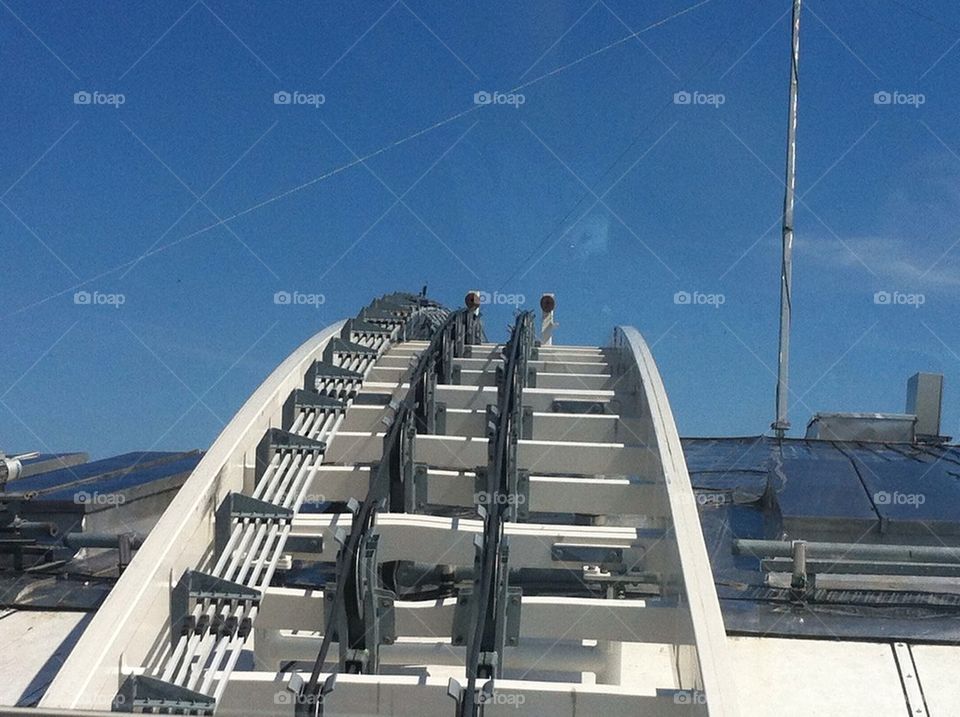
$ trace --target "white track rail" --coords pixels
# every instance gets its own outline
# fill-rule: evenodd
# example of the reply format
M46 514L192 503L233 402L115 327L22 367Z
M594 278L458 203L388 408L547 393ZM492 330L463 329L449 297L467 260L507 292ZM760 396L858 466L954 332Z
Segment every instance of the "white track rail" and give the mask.
M512 567L581 569L586 582L605 580L600 568L557 557L565 546L620 551L624 563L649 583L649 596L614 599L613 586L597 597L522 596L518 642L506 649L503 674L484 715L547 714L556 715L737 714L727 643L695 503L672 414L652 356L636 329L620 328L611 348L549 346L531 364L544 379L523 395L534 411L532 436L519 441L520 467L530 470L529 509L549 513L566 511L595 516L587 525L528 521L508 524ZM41 708L107 709L127 675L140 674L216 698L216 715L293 714L293 685L310 670L302 665L278 672L283 663L312 661L326 627L323 591L271 587L275 574L295 552L285 549L288 540L323 536L323 550L312 559L335 560L334 529L349 528L349 515L298 513L305 496L322 493L330 500L363 499L383 430L384 406L352 404L336 415L303 408L284 429L329 444L322 461L298 452L277 453L257 476L256 449L268 428L280 427L284 401L342 328L343 322L317 334L286 359L248 400L207 453L94 618L43 699ZM380 674L342 675L327 700L327 714L453 715L454 703L446 693L448 677L464 681L464 649L452 636L457 599L395 602L396 638L382 646ZM495 344L474 345L470 357L459 359L461 386L438 386L438 399L448 404L448 436L417 436L417 459L427 463L428 502L465 508L472 504L473 471L485 452L482 412L497 391L491 378L498 362ZM380 513L374 524L381 538L377 561L406 560L470 567L480 521L436 515ZM198 570L259 591L259 605L195 606L195 619L234 618L252 622L251 635L192 633L171 639L170 592L186 570ZM361 393L404 395L406 370L427 344L380 335L357 340L377 352L373 357L343 355L334 362L364 375ZM240 492L296 512L290 523L235 518L224 550L215 550L214 512L229 492ZM594 402L606 406L602 414L555 411L554 400Z

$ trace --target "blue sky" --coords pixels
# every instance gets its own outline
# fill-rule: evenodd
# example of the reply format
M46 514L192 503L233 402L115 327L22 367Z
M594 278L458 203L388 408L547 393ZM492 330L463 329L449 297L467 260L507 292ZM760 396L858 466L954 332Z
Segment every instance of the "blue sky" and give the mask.
M304 339L388 290L429 288L433 297L457 305L468 288L523 295L531 306L543 290L558 295L558 342L604 344L615 324L635 324L652 344L683 435L758 434L773 418L777 330L779 237L789 44L789 0L713 0L455 3L421 0L354 3L228 2L221 0L98 3L3 0L0 4L0 232L6 269L0 289L0 324L5 340L0 372L0 449L88 450L97 457L127 450L205 448L269 371ZM798 436L813 411L903 411L905 379L917 369L946 373L944 433L960 435L960 338L954 297L960 284L960 134L956 77L960 69L960 5L930 0L806 0L802 20L791 421ZM500 338L511 319L510 305L487 309L488 334ZM274 304L278 290L324 296L320 306ZM475 104L476 92L514 94L512 103ZM679 291L706 303L675 303ZM292 93L291 104L275 104L276 92Z

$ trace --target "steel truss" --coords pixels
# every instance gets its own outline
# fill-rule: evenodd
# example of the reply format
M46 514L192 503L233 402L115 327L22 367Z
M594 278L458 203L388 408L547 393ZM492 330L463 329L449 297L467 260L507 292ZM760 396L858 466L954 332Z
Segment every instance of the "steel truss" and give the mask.
M40 707L201 714L345 715L349 714L448 715L550 714L736 714L722 621L679 440L654 360L637 331L618 328L611 348L537 346L531 313L519 314L505 346L477 342L483 336L475 311L448 312L422 297L390 294L314 337L282 363L229 423L145 542L50 687Z

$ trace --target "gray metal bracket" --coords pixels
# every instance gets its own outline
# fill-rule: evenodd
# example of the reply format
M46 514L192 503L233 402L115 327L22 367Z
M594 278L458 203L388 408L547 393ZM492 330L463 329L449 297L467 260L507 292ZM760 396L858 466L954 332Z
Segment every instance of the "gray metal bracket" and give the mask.
M253 588L198 571L186 570L170 594L170 606L171 642L175 646L180 637L190 633L201 634L208 631L222 635L238 634L244 638L250 629L249 619L238 621L232 617L225 620L220 619L221 606L234 607L242 603L257 605L261 598L260 592ZM204 604L214 603L216 607L212 621L204 613L198 621L192 615L194 606L199 603Z
M459 589L454 614L451 637L453 645L468 645L472 637L472 630L479 616L479 611L493 609L495 614L487 616L487 625L492 626L494 649L482 652L480 664L484 673L491 677L499 676L503 660L504 646L515 646L519 644L522 597L522 588L508 585L509 567L509 546L505 543L500 546L500 562L503 567L497 584L493 586L496 591L496 598L491 605L480 604L480 597L476 590L484 548L479 535L475 542L476 555L475 562L475 580L473 586L464 586Z
M295 695L294 717L324 717L324 698L334 690L337 678L337 673L333 672L321 683L317 684L313 693L308 692L308 683L302 679L298 673L292 673L286 688Z
M215 546L216 554L220 555L228 542L233 528L232 522L234 518L245 518L253 520L267 520L285 523L291 521L295 512L291 509L251 497L241 493L231 492L226 495L215 513Z
M530 484L530 471L526 469L519 469L514 472L516 480L516 484L512 487L511 494L514 498L512 502L508 502L506 519L515 522L523 522L529 520Z
M533 413L533 408L530 406L523 406L522 409L521 427L520 438L524 440L533 440L533 422L534 418Z
M379 324L385 323L395 325L402 325L405 321L405 317L399 315L393 311L373 308L361 310L360 319L364 321Z
M125 679L112 703L112 710L116 712L132 712L172 714L213 715L216 700L211 696L146 675L130 675Z
M482 519L484 513L489 509L487 504L492 500L488 494L489 490L488 477L488 466L476 466L475 471L474 486L473 503Z
M343 368L322 360L316 360L305 373L304 388L329 395L337 394L333 397L352 397L362 382L363 374ZM330 381L341 381L350 383L350 388L344 391L326 391L324 384Z
M269 428L256 448L256 481L260 479L274 457L278 452L293 451L308 452L318 459L326 450L326 443L305 436L301 436L279 428Z
M325 413L335 412L339 413L345 410L345 404L339 400L312 390L294 389L288 397L283 406L282 425L288 429L292 426L301 409L313 409Z
M447 406L445 402L435 402L435 418L434 435L446 435L446 426Z
M501 573L501 579L497 586L498 596L496 607L497 613L494 617L495 635L495 650L491 660L483 664L489 665L489 676L494 677L500 677L505 646L518 646L519 640L520 612L522 601L522 588L509 586L509 542L504 542L500 548L500 561L504 567Z
M385 437L384 454L384 460L389 461L389 509L393 512L416 512L415 459L415 446L416 430L411 419L402 428L400 439L396 446L387 446ZM371 477L376 475L375 468L371 468Z
M345 356L357 358L365 358L377 355L377 350L339 337L333 337L327 344L324 349L323 356L323 360L328 363L333 363L335 356Z
M476 620L477 601L472 587L463 587L459 589L452 627L451 639L454 646L463 646L467 644L472 627Z
M353 334L384 336L392 334L392 330L371 322L367 321L362 318L353 318L346 321L341 332L341 338L349 341L353 341Z
M376 555L380 536L374 532L364 537L359 550L356 574L359 582L355 586L356 594L351 596L348 592L345 598L357 600L362 612L358 622L351 625L345 609L327 629L333 630L333 637L340 645L341 667L345 672L359 674L376 673L379 668L379 646L385 644L393 644L396 639L395 609L396 594L379 586L379 566ZM324 596L327 614L331 614L331 606L341 585L329 583L325 586ZM348 639L341 639L340 635L349 635Z
M436 398L438 379L437 372L438 362L436 357L430 356L427 361L421 373L410 380L417 383L410 388L414 392L415 398L413 410L414 422L417 432L424 434L436 434L437 403Z
M420 512L424 510L428 503L428 465L424 463L414 463L413 486L413 494L411 502L413 510L409 512Z
M516 482L510 482L508 476L508 490L506 494L497 493L488 496L488 466L477 466L475 471L473 504L477 507L482 507L486 510L490 509L490 504L499 501L503 503L504 520L515 522L527 521L529 515L530 483L530 470L522 469L513 472L512 476Z
M476 689L476 694L474 700L474 709L472 715L464 715L465 705L464 696L467 690L455 678L449 678L447 692L448 696L454 700L456 705L455 717L474 717L481 714L482 705L492 701L494 694L494 680L490 679L485 681L480 687Z

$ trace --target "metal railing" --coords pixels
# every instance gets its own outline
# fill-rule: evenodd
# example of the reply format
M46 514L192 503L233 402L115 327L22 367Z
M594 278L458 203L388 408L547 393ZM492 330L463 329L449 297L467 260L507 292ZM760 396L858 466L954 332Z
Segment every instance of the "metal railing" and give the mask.
M375 555L377 539L372 530L377 512L387 507L392 513L413 511L415 490L413 473L412 444L417 432L430 433L435 430L436 414L435 390L438 382L449 383L453 372L453 359L463 355L465 346L475 341L476 333L470 312L462 309L450 313L439 326L422 352L409 378L409 387L402 401L396 405L393 419L383 439L383 458L374 470L364 503L351 502L350 507L353 517L349 538L342 538L333 584L328 583L325 589L334 593L326 614L324 636L308 681L304 685L297 705L299 714L322 714L323 696L333 689L337 670L357 673L378 671L379 626L383 608L391 609L394 596L385 596L379 585ZM320 677L335 635L340 643L341 656L337 668L321 685Z
M533 312L524 312L518 315L503 353L503 365L498 372L498 399L495 416L490 416L489 462L486 473L486 492L488 497L478 509L483 517L483 542L477 549L477 576L474 583L476 612L472 635L467 647L466 690L460 690L451 684L451 694L457 698L459 717L465 717L480 714L476 684L478 679L492 678L500 674L506 638L506 617L509 594L509 546L504 537L504 523L512 510L515 514L516 502L508 499L517 494L517 451L519 438L522 434L523 406L523 389L527 381L527 365L534 343Z

